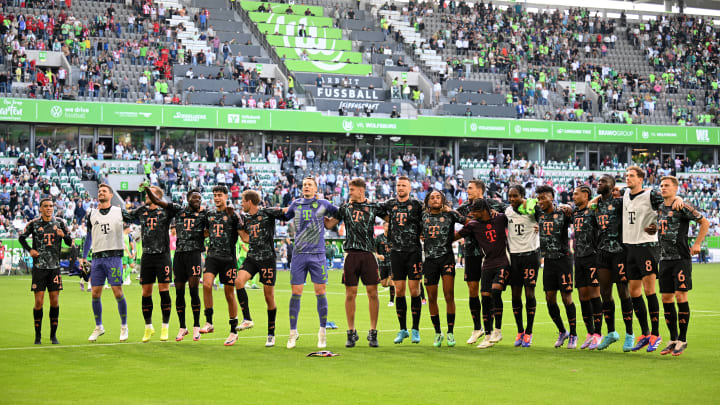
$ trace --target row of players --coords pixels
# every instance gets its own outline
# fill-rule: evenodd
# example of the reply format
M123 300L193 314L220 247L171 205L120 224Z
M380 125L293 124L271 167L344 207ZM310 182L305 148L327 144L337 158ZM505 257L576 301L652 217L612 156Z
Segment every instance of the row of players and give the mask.
M420 280L424 277L435 336L433 344L454 346L455 305L454 300L455 260L451 243L465 237L465 274L474 329L467 343L472 345L485 335L478 348L489 348L502 339L503 291L511 285L513 311L518 331L514 346L531 347L536 306L535 289L543 257L543 282L548 311L559 332L555 347L577 347L576 309L572 299L573 285L579 289L581 309L588 335L580 348L604 349L621 338L615 328L612 284L616 284L626 330L623 351L656 351L662 341L659 331L659 305L656 294L659 252L659 284L671 341L660 353L679 355L685 350L690 311L686 293L692 288L691 254L697 254L710 222L676 195L679 182L673 177L663 177L659 192L642 188L644 173L639 167L629 167L626 174L627 187L621 196L611 175L599 179L598 196L591 200L592 189L583 185L573 191L574 207L555 205L553 188L544 185L536 189L537 199L525 200L525 190L519 184L511 187L508 204L484 198L484 182L472 179L467 188L469 200L453 211L441 192L430 192L423 203L409 196L410 180L401 176L396 183L396 197L383 203L369 203L365 198L365 182L354 178L349 186L349 201L340 207L316 198L317 186L313 178L303 179L302 196L287 208L261 208L258 192L245 190L241 201L243 214L237 214L227 203L227 188L220 186L213 188L215 210L203 210L199 191L188 191L186 208L163 200L160 188L147 188L146 204L130 212L110 206L113 190L101 184L98 194L99 207L87 215L88 236L82 258L92 249L91 284L96 327L88 339L95 342L104 332L100 299L105 281L109 282L117 299L121 322L121 342L128 339L127 307L122 290L123 222L140 222L143 244L140 280L142 287L142 310L146 325L143 342L149 341L154 333L152 322L152 285L158 281L162 315L161 340L168 340L171 307L170 288L171 267L175 276L176 305L180 326L177 342L189 333L185 323L185 283L189 285L194 323L192 340L214 331L212 284L217 275L224 286L231 332L223 344L234 345L238 331L253 327L244 284L258 272L267 304L268 332L266 346L275 346L275 297L276 261L273 243L276 219L293 220L296 228L291 274L292 295L289 306L290 332L287 347L294 348L299 337L297 326L301 295L308 272L314 285L319 319L318 348L326 348L327 305L324 230L344 221L346 230L343 282L346 287L347 347L353 347L359 338L355 326L355 300L360 279L368 292L370 318L369 345L377 348L378 284L392 280L397 297L395 306L400 328L394 343L420 342L419 326L421 315ZM19 241L35 260L32 289L36 297L34 312L36 343L40 343L44 290L50 291L51 341L57 344L58 292L63 288L59 272L60 241L70 242L65 224L53 218L53 201L41 200L41 218L28 224ZM447 333L442 335L437 298L441 278L447 311ZM250 245L246 261L236 270L235 249L238 237ZM174 264L169 253L169 228L174 217L177 236ZM687 235L690 221L701 223L694 247L689 248ZM199 280L202 276L206 324L200 328ZM373 235L377 217L386 221L386 237ZM574 226L574 273L567 229ZM559 291L570 327L566 330L557 301ZM633 331L633 310L641 327L641 335L636 343ZM408 333L406 291L410 294L412 325ZM207 237L207 256L203 273L201 260ZM524 289L527 322L523 322L522 297ZM243 323L238 323L238 303L243 313ZM603 316L608 333L602 338ZM32 249L26 242L28 236L34 237ZM464 225L457 233L455 224Z

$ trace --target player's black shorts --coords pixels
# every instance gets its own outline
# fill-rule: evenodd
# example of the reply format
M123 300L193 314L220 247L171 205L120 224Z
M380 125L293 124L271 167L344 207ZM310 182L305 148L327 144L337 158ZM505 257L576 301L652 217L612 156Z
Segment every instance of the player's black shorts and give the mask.
M41 269L33 268L32 275L32 280L31 291L36 292L42 292L46 289L50 292L63 290L62 280L60 270L59 268L55 269Z
M576 256L574 261L575 269L575 288L592 287L599 287L599 281L597 273L597 259L596 255L588 255L590 256L578 257Z
M558 259L553 259L545 258L544 262L543 279L543 283L544 291L559 291L569 293L573 292L573 268L569 255Z
M512 286L536 287L538 276L540 265L540 254L538 250L530 253L512 254L511 252L511 261L509 283Z
M189 251L185 252L176 252L173 259L173 263L174 283L185 283L192 277L200 278L202 271L202 259L200 251Z
M679 291L690 291L692 288L692 263L691 259L681 259L679 260L664 260L660 262L659 271L659 282L660 292L663 294L670 294Z
M401 281L410 280L421 280L423 275L422 264L422 257L421 252L417 251L409 252L391 251L391 266L392 268L393 280Z
M140 278L140 284L152 284L156 282L161 283L171 283L171 259L169 253L163 253L161 254L143 254L141 261Z
M380 275L380 279L383 280L388 278L392 276L392 270L391 266L380 266L379 269Z
M610 271L611 275L611 279L613 283L627 283L628 281L627 274L625 268L625 263L626 255L625 251L615 253L599 250L596 256L596 265L597 269L606 269Z
M653 247L633 245L626 245L626 269L629 280L642 280L643 278L652 274L658 275L658 247Z
M480 292L492 292L492 284L499 284L502 286L502 290L504 291L508 281L509 277L509 267L486 268L482 269Z
M248 256L243 263L240 269L250 274L251 278L256 274L260 274L259 278L261 283L268 286L274 286L276 282L276 258L274 257L263 260L257 260Z
M453 253L449 253L438 258L427 258L423 264L424 281L425 285L438 285L441 277L448 275L455 277L455 262Z
M357 286L360 279L365 286L372 285L376 285L380 283L380 276L377 262L375 257L371 252L356 250L346 250L347 254L345 258L343 272L342 283L349 287Z
M479 282L481 278L482 270L483 256L465 256L464 279L465 282Z
M221 283L227 285L234 284L237 274L236 266L237 264L235 258L224 259L213 257L207 257L205 263L205 273L210 273L217 276L219 275L219 279Z

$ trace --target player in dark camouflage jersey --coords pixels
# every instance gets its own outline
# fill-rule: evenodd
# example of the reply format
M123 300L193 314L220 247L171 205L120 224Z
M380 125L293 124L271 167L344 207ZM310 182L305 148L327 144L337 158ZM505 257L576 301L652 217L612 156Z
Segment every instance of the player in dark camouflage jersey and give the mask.
M622 199L614 195L615 179L607 174L600 177L597 189L599 196L594 199L590 206L594 211L598 228L597 233L597 249L596 262L602 302L603 313L608 332L598 347L599 350L603 350L621 338L615 329L615 304L612 292L612 284L616 284L617 293L621 303L621 309L626 331L625 345L629 350L634 343L633 325L633 309L629 291L627 275L625 271L625 252L622 242L622 216L623 204Z
M229 346L234 345L237 340L237 302L235 296L235 281L237 273L236 246L240 229L242 225L241 220L232 208L227 206L228 194L227 187L221 185L213 187L213 197L215 209L207 212L208 229L206 234L208 238L207 254L205 264L205 271L203 275L203 289L206 323L200 331L202 333L210 333L214 331L213 320L213 295L212 285L217 275L224 287L224 293L228 306L230 334L223 345Z
M162 208L151 200L147 192L145 204L134 210L128 212L123 210L123 218L125 222L139 222L141 226L142 252L140 276L140 283L142 287L142 311L145 322L145 330L142 341L147 343L155 332L152 323L153 302L152 297L153 285L157 279L159 293L161 301L162 323L160 341L167 341L169 333L169 323L172 305L169 290L169 286L171 279L171 264L169 230L172 219L182 208L175 204L168 204L166 208ZM163 193L161 188L153 186L149 188L157 199L162 199Z
M681 355L687 346L687 333L690 317L690 309L688 299L688 293L692 288L692 256L699 253L710 224L709 220L692 206L686 203L681 210L674 210L673 206L678 188L678 180L670 175L661 179L660 189L664 202L660 207L658 220L659 224L659 239L661 250L661 256L659 276L659 284L662 297L665 318L670 334L670 340L667 346L661 351L662 355L671 354L675 356ZM688 238L689 224L691 220L701 224L693 246L689 247ZM680 331L678 335L678 323ZM675 307L677 301L677 312Z
M355 305L359 280L365 285L368 298L370 319L370 329L367 336L370 347L377 347L377 323L379 308L377 286L380 282L380 278L378 266L375 256L374 229L376 218L385 216L384 210L376 204L369 203L366 198L366 184L362 178L353 178L349 184L349 201L338 208L332 219L326 219L326 227L334 227L339 221L343 221L345 226L345 239L343 243L343 248L346 253L343 276L343 282L346 288L346 295L345 306L348 325L346 347L353 347L359 338L355 326Z
M381 285L384 287L389 288L389 299L388 306L390 307L394 306L395 292L395 288L392 279L392 271L390 261L390 252L389 243L387 237L389 225L386 221L382 224L384 232L381 234L376 236L375 241L375 247L376 257L379 265L380 279Z
M573 193L573 198L575 205L573 213L574 247L575 273L575 285L579 292L582 316L587 330L587 336L580 348L593 350L597 348L601 341L602 317L602 302L600 298L600 289L596 264L597 242L597 223L595 213L589 207L589 202L592 192L589 186L583 185L576 188Z
M185 320L185 284L189 283L189 289L194 323L193 332L193 340L197 342L200 338L200 312L201 304L199 294L199 282L202 271L202 253L204 249L205 231L208 228L204 210L201 206L202 197L198 190L191 190L187 192L186 197L188 202L187 207L182 208L175 204L169 203L156 196L152 189L146 189L147 196L154 203L164 209L170 209L177 212L175 216L176 247L173 262L173 269L176 294L176 310L179 322L179 330L175 341L181 341L188 333Z
M549 314L559 330L559 335L554 347L559 348L568 340L568 349L575 349L577 342L576 323L576 309L572 299L573 284L572 282L573 270L569 254L568 229L572 221L571 213L562 210L554 204L555 191L552 187L544 185L536 188L538 204L541 210L538 219L541 253L544 258L543 282ZM570 330L565 329L556 300L559 289L565 307Z
M277 309L274 296L274 288L276 280L276 256L274 242L276 220L285 217L280 208L260 208L261 199L259 194L253 190L245 190L242 195L241 203L244 213L240 236L244 242L249 244L249 249L246 258L238 272L235 284L238 302L243 314L243 322L238 326L238 330L246 330L254 326L249 308L248 297L245 288L246 282L259 273L259 280L263 285L265 301L267 306L268 332L266 347L274 347L275 339L275 328Z
M422 229L422 203L414 198L410 197L411 186L409 178L401 175L396 181L396 189L397 197L387 201L382 205L387 214L384 219L390 224L388 236L390 243L393 279L396 289L396 311L400 327L395 343L400 343L410 335L407 330L406 322L407 306L405 298L406 279L410 290L412 319L412 343L420 343L419 324L422 306L422 300L420 296L420 281L422 277L422 254L420 236Z
M63 240L67 246L72 246L72 239L65 223L61 220L54 217L54 201L49 198L45 198L40 201L40 218L30 221L23 232L18 238L23 249L29 253L33 259L32 284L31 289L34 293L35 301L33 311L35 334L35 344L41 344L41 332L45 291L47 288L50 298L50 310L51 340L52 344L59 344L56 335L59 313L59 291L63 289L60 271L60 253ZM27 237L32 237L32 248L27 242Z
M449 203L442 192L435 190L425 196L425 209L422 215L423 226L422 235L425 257L423 268L425 283L429 300L429 311L435 331L434 346L440 348L443 338L440 325L439 309L437 304L439 279L442 278L444 296L446 304L447 326L447 345L453 347L456 343L454 336L455 310L454 291L455 269L455 259L452 247L455 234L455 224L465 222L465 218L457 212L450 210Z
M473 323L473 331L470 338L467 340L467 344L474 344L485 333L482 326L482 321L481 302L479 296L481 273L482 268L483 252L479 247L473 234L469 234L464 240L464 280L467 284L469 295L469 303L470 311ZM470 207L473 201L483 197L485 190L485 184L480 180L475 179L469 181L466 191L469 199L457 208L457 212L465 217L469 217L470 213Z

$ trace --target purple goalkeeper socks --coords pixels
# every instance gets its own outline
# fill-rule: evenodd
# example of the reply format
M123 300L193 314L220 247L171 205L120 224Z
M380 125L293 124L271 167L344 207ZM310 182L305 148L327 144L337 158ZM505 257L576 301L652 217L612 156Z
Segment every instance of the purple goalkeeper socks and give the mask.
M290 330L296 330L297 328L298 317L300 309L301 295L292 294L289 307L290 325Z

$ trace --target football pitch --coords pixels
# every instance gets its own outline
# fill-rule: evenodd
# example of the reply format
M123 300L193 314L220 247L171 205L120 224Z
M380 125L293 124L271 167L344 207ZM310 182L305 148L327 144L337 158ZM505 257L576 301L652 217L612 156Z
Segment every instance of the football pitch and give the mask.
M538 285L538 307L532 348L513 348L515 332L509 290L504 293L503 341L486 350L465 344L472 327L462 269L457 271L456 290L457 317L455 331L457 347L432 347L433 332L427 305L423 306L420 344L392 344L398 327L394 308L387 307L388 290L380 290L379 348L369 348L365 337L369 326L366 296L358 295L357 326L360 339L356 348L345 349L344 289L339 271L331 271L328 288L329 320L339 325L337 330L328 330L328 349L341 355L328 358L305 357L316 349L318 321L311 284L305 288L299 322L300 338L296 349L287 350L289 288L289 272L279 272L276 295L278 306L276 347L265 349L266 315L262 290L248 290L255 328L241 332L237 344L226 348L222 344L228 333L227 308L220 290L215 292L215 332L194 343L189 335L181 342L174 341L178 325L173 303L169 342L159 342L160 316L159 296L154 295L154 318L156 333L151 342L142 344L143 322L140 306L140 287L135 280L124 289L128 302L129 342L119 343L119 317L111 290L103 291L105 334L93 345L86 341L94 326L89 293L80 291L77 277L64 277L64 290L60 295L60 321L58 337L62 345L49 344L48 296L44 310L42 346L33 345L31 276L0 277L0 319L5 329L0 335L0 377L4 384L2 404L67 404L90 403L117 404L300 403L521 403L640 403L717 403L720 392L720 355L718 349L720 330L720 264L694 265L694 290L690 293L691 317L687 351L678 358L647 352L622 353L622 340L603 352L552 348L558 332L548 316L541 289ZM580 340L586 335L575 292ZM617 304L616 326L623 337L624 328ZM661 314L661 335L667 341L669 336ZM440 299L441 322L445 333L444 301ZM192 326L192 313L187 311L188 326Z

